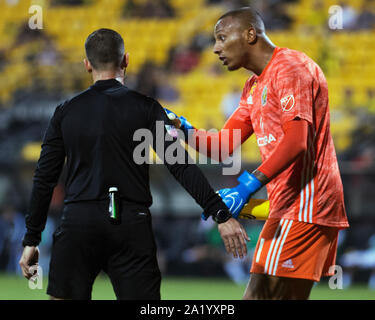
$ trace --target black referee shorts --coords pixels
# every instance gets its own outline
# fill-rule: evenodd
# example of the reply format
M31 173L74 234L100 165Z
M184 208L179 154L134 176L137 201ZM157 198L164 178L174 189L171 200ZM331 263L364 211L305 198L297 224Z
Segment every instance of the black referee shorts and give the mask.
M160 299L160 290L161 276L156 257L156 245L152 228L150 211L145 207L121 203L121 224L117 225L110 223L108 216L108 201L67 203L64 208L61 224L53 234L53 245L50 264L49 279L47 294L56 298L69 299L91 299L91 292L94 281L101 270L105 271L109 277L116 295L117 299L136 299L141 300Z

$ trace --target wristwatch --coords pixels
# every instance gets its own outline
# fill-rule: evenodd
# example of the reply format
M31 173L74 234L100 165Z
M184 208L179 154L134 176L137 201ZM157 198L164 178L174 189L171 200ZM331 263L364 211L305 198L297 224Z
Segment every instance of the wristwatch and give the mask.
M219 224L223 223L227 221L232 217L231 213L227 210L220 209L212 216L213 220Z

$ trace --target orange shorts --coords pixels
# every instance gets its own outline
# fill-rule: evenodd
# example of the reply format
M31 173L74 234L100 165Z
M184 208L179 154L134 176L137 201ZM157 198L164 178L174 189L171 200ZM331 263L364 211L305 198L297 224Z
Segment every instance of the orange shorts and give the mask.
M320 276L330 276L334 274L334 270L330 274L329 267L335 265L336 257L338 234L339 228L330 227L285 219L271 219L266 221L261 233L256 247L250 272L255 273L267 274L275 276L307 279L315 281L320 281Z

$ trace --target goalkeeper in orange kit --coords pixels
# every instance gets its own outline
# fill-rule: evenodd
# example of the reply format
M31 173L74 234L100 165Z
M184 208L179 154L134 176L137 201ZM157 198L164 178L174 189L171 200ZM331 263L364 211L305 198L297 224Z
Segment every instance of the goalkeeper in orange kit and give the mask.
M238 179L239 184L233 188L228 188L217 191L234 216L238 217L251 196L266 184L270 209L256 248L251 269L252 276L243 299L307 299L314 282L325 276L332 275L330 267L335 264L338 234L339 230L349 226L344 206L343 189L334 146L330 131L328 96L328 86L323 73L319 66L302 52L275 46L266 35L263 20L253 8L243 8L228 12L219 19L214 29L215 41L214 52L230 71L244 68L254 73L246 82L239 105L218 134L195 129L183 116L175 120L176 125L196 141L195 146L199 152L199 140L207 143L207 156L222 153L211 150L216 145L222 148L221 139L223 130L229 130L230 134L236 129L241 131L241 138L238 145L229 142L230 153L255 133L262 158L262 163L253 173L243 172ZM236 243L229 241L225 243L227 251L232 251Z

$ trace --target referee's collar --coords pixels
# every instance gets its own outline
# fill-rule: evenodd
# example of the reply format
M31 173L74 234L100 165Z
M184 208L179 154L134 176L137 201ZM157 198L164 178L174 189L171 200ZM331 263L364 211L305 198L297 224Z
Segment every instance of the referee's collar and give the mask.
M104 89L112 87L118 87L122 86L122 83L121 83L117 80L113 78L114 79L98 80L97 80L91 87L95 89Z

